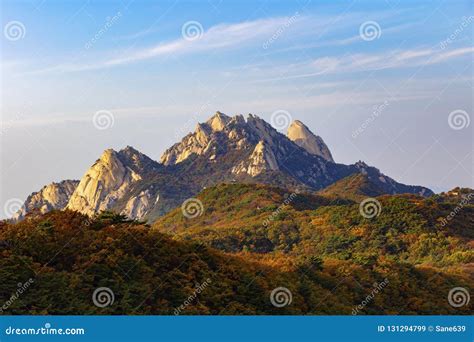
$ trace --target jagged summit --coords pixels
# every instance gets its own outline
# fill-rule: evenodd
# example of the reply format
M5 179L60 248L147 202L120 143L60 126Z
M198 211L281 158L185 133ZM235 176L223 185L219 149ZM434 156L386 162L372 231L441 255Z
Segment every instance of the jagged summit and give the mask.
M128 146L118 152L112 149L106 149L101 156L91 167L82 178L67 204L66 208L72 210L78 211L84 214L92 215L100 211L117 208L118 203L129 197L129 200L125 202L121 211L126 214L133 214L132 217L137 218L141 218L145 215L146 211L143 206L147 209L151 202L155 201L154 197L155 193L150 192L150 189L146 189L135 196L130 196L130 189L142 181L152 177L162 170L162 166L131 146ZM137 208L139 204L143 205L141 209Z
M194 154L201 155L210 150L212 143L218 140L218 134L222 133L226 134L229 141L241 147L248 146L249 143L254 145L260 141L264 141L270 148L276 144L275 140L282 140L284 136L264 120L255 114L248 114L246 120L243 115L238 115L231 117L219 111L205 122L197 124L195 131L189 134L180 142L174 145L163 154L160 160L164 165L171 165L179 163L185 160ZM333 158L329 149L322 138L312 133L307 126L297 119L289 126L288 131L287 138L313 155L319 156L330 162L334 162Z
M287 137L292 141L303 148L308 152L312 154L320 156L329 161L334 162L333 158L329 149L325 143L322 138L314 134L310 131L308 127L298 120L294 120L289 127L287 133Z
M118 152L108 148L86 172L80 181L53 186L51 191L41 191L30 196L24 206L27 210L17 215L19 219L36 207L44 211L65 208L92 215L104 210L112 210L136 219L147 219L152 220L178 206L186 199L195 195L203 188L224 182L261 183L301 191L318 191L346 177L362 174L378 192L387 194L410 193L426 196L432 195L431 190L423 187L400 184L373 167L361 162L351 165L335 163L328 148L320 137L314 134L301 121L294 121L289 128L287 135L282 134L260 117L254 114L229 116L221 112L217 112L205 122L197 124L196 129L164 152L159 163L129 145ZM52 197L48 193L58 193Z
M185 136L181 142L177 143L164 152L160 160L164 165L173 165L184 161L194 154L197 155L202 155L214 150L218 150L222 143L226 146L236 147L240 149L254 148L259 141L264 141L267 146L271 149L279 142L276 141L286 138L268 123L257 115L249 114L245 120L244 115L238 115L231 117L218 111L218 112L204 123L197 124L195 131Z
M98 211L107 210L111 208L116 200L123 195L130 184L141 179L141 175L132 169L131 165L126 165L120 157L121 152L117 152L112 149L107 149L85 174L72 195L67 205L67 209L75 210L88 215L92 215ZM123 150L123 154L130 152L130 148L128 151Z
M64 180L58 183L54 182L43 187L40 191L32 193L26 200L21 209L13 216L13 220L21 220L28 214L36 210L41 213L45 213L57 209L63 209L67 204L70 197L79 183L79 180Z
M218 111L217 111L215 115L212 117L206 122L208 126L213 130L211 131L220 131L224 129L224 128L231 119L230 117Z
M140 173L152 170L159 170L163 167L159 163L153 160L144 154L140 152L131 146L127 146L127 147L117 152L118 158L120 158L122 162L126 164L136 172Z
M238 175L243 174L247 174L254 177L268 170L274 171L279 170L278 163L274 154L265 142L264 140L260 140L256 146L252 153L248 159L243 161L238 165L232 169L232 173Z

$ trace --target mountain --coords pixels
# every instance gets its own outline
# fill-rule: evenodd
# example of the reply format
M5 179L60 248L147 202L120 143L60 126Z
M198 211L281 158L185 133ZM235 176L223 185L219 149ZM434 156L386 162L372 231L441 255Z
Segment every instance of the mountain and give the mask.
M22 219L27 212L35 208L44 208L43 212L53 209L68 209L77 211L90 216L105 210L112 210L126 215L131 218L151 221L179 206L184 200L195 195L204 188L224 182L247 183L260 183L306 192L319 191L350 175L364 174L379 191L386 194L409 193L428 197L433 194L431 190L420 186L411 186L398 183L375 168L361 162L351 165L335 163L329 150L322 138L312 133L309 128L299 121L292 122L286 137L258 116L250 114L245 119L243 115L228 116L219 111L205 122L197 124L195 131L189 134L165 151L158 162L129 146L119 152L108 148L102 155L86 172L76 187L61 192L62 200L51 206L44 206L42 202L49 203L47 198L43 199L41 191L35 200L28 200L25 204L26 212L17 214L17 218Z
M112 209L134 219L142 219L153 212L158 216L181 204L184 196L191 196L193 187L187 184L171 173L162 165L129 146L118 152L111 149L106 150L102 155L91 167L82 178L65 208L89 215L93 215L99 212Z
M370 179L368 175L363 173L358 174L353 174L338 181L319 191L318 193L325 196L335 198L342 198L351 199L355 201L360 201L368 197L376 197L385 194L387 192Z
M195 132L187 135L183 138L181 142L174 145L172 147L165 151L160 160L161 163L165 165L172 165L181 162L189 157L193 154L201 155L215 146L211 146L211 134L217 132L221 132L230 121L236 121L244 118L242 117L237 117L233 120L229 117L221 112L218 112L206 122L197 124Z
M0 297L6 299L18 295L0 310L0 315L193 315L308 315L393 314L470 315L473 304L456 307L449 305L447 294L454 287L472 288L473 279L455 269L443 269L426 264L393 260L392 255L379 254L372 258L369 265L361 264L361 260L343 260L337 253L335 258L313 254L311 250L304 256L285 254L257 254L249 252L229 254L193 241L178 240L140 223L127 220L122 216L105 212L91 219L75 211L55 211L13 224L0 222ZM428 244L436 244L436 240L432 239L419 246L420 263L428 249L434 257L436 250L448 249L443 239L435 248L427 249ZM351 244L343 237L339 239L332 237L327 241L343 250L344 244ZM218 188L207 192L225 195L224 189ZM451 258L458 259L463 256L455 249ZM291 238L290 226L285 237ZM207 207L208 201L200 195ZM275 194L281 190L268 190ZM230 211L230 216L240 212ZM258 191L265 195L259 185Z
M333 158L329 149L321 137L317 136L310 131L308 127L298 120L295 120L289 127L287 133L287 137L301 147L311 154L319 156L330 162L334 162Z
M76 189L72 195L66 208L78 211L85 214L92 215L98 212L110 209L116 204L117 200L123 198L126 192L130 189L131 185L143 179L149 171L158 169L160 166L144 155L128 146L127 148L119 152L109 149L105 151L102 155L91 167L82 178ZM139 197L134 197L127 203L130 213L140 214L140 211L134 205L134 200L145 203L152 199L148 191Z
M67 204L72 194L75 190L80 181L76 180L65 180L58 183L52 183L43 187L42 189L37 192L32 193L26 200L24 204L17 213L13 216L13 220L23 220L28 213L36 212L45 213L57 209L63 209Z
M164 152L158 163L130 146L118 151L109 148L93 163L80 180L54 183L29 196L16 221L0 221L0 296L7 298L18 292L19 284L32 283L7 309L0 308L0 314L202 314L226 315L287 314L471 314L473 305L452 306L447 298L452 289L473 289L474 191L461 187L435 196L428 188L401 184L361 161L351 165L336 163L324 141L300 121L292 122L285 136L256 115L230 117L218 112ZM106 288L112 303L105 307L94 305L94 292ZM276 305L275 291L284 289L277 299L287 300L286 305Z
M288 256L314 255L352 261L364 265L382 255L398 262L406 262L415 265L423 263L442 268L463 265L468 268L474 261L473 242L474 236L474 206L468 202L460 210L460 203L448 200L418 197L410 194L383 195L371 200L376 208L374 217L366 217L362 214L367 210L361 202L320 194L292 193L287 190L263 185L224 184L203 190L197 197L202 203L202 215L191 219L184 216L180 207L157 220L153 225L155 229L170 234L183 241L192 240L226 252L237 253L245 251L268 254L283 253ZM469 193L474 196L474 189Z
M332 156L321 138L317 137L305 126L297 122L291 125L288 134L294 141L279 132L259 117L251 114L246 119L241 115L230 117L218 112L208 121L197 126L195 132L189 134L181 141L165 151L161 159L162 164L176 167L176 172L188 176L202 186L210 186L223 182L263 183L284 187L310 191L320 190L337 181L352 174L363 173L367 174L373 182L387 193L411 193L427 196L434 194L428 188L403 185L384 175L380 171L361 162L351 165L340 164L332 162Z

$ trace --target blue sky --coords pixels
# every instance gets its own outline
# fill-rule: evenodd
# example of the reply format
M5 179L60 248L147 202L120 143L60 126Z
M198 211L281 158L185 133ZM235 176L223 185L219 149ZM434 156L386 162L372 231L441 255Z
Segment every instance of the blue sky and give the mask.
M130 144L156 160L169 146L218 110L230 115L254 113L270 121L272 112L283 110L302 121L325 140L337 162L350 163L362 160L401 182L428 186L436 191L449 189L457 185L473 187L473 124L465 122L472 119L473 93L473 37L474 14L472 1L241 1L10 1L2 1L2 120L1 141L2 179L1 204L12 198L22 199L45 184L63 179L78 179L106 147L120 149ZM113 115L113 124L102 131L94 127L92 117L102 109ZM453 111L463 123L461 129L454 129L448 118ZM20 37L9 31L15 24Z

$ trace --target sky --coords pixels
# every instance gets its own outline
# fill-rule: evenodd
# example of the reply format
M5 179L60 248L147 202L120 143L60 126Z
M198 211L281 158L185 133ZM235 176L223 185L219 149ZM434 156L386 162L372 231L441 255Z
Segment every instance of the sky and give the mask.
M1 52L0 217L7 217L11 208L48 183L65 179L79 179L106 148L122 149L129 144L157 161L166 149L219 110L229 115L253 113L272 123L283 132L291 120L301 120L327 143L336 162L349 164L362 160L402 183L428 186L436 192L448 190L456 186L474 187L473 167L473 38L474 18L473 3L469 0L437 1L224 1L220 0L198 1L99 1L3 0L1 4Z

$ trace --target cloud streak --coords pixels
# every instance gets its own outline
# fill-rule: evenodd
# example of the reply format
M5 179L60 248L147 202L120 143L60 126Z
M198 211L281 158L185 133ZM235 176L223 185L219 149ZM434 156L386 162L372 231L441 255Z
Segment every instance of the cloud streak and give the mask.
M285 40L285 34L289 37L314 36L321 30L326 30L331 18L325 17L303 16L298 15L277 17L234 23L225 23L212 26L203 32L201 38L189 41L184 37L159 43L155 45L141 48L129 48L103 58L98 61L65 63L22 73L30 74L82 72L116 67L173 56L191 55L196 53L215 52L243 49L249 47L256 49L261 49L261 55L266 56L280 52L314 49L318 47L345 46L357 43L366 43L357 35L336 39L319 41L280 48L267 52L261 46L284 27L281 39ZM256 82L272 81L282 79L295 79L335 73L410 67L439 63L471 53L473 47L466 47L453 50L436 50L432 48L415 48L411 50L393 50L380 53L367 53L347 54L340 56L322 56L309 62L301 62L302 67L298 69L285 66L286 76L257 80ZM350 27L355 31L361 20L359 15L354 13L345 16L342 24L338 24L337 30ZM420 22L415 22L389 26L383 29L384 35L412 28ZM135 35L148 34L148 30ZM290 33L285 30L295 30Z
M130 53L128 49L124 53L104 60L98 63L82 64L62 64L52 67L34 71L28 73L40 73L56 71L59 72L69 72L93 70L129 64L151 59L162 57L228 49L235 49L244 47L253 43L257 43L261 44L272 36L278 29L287 24L291 17L277 17L275 18L261 19L232 24L220 24L210 27L207 31L203 32L202 37L196 40L187 40L183 37L167 42L163 42L151 47L136 49ZM292 20L292 25L300 24L308 21L308 18L302 16Z
M294 73L285 75L280 77L274 77L258 80L253 82L265 82L312 77L329 74L334 74L360 72L400 68L406 68L417 67L425 65L431 65L450 61L450 60L474 53L474 47L457 48L450 51L442 51L429 48L425 48L406 50L393 50L382 53L369 54L365 53L349 54L338 56L326 56L318 58L307 63L300 64Z

